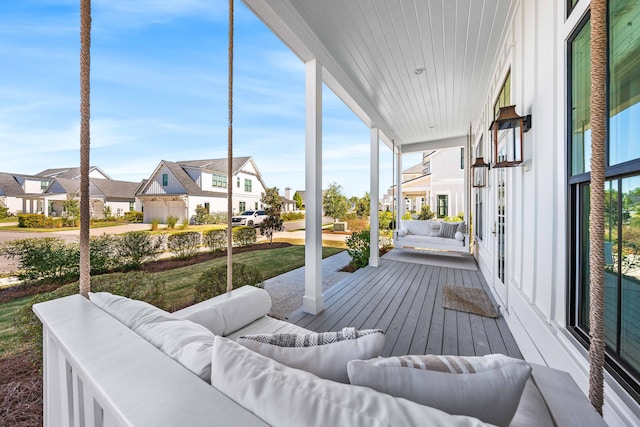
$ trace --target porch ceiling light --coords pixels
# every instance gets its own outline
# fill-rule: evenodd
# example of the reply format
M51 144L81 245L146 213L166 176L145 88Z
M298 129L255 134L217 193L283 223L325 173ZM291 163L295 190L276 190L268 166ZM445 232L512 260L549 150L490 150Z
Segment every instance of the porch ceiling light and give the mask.
M497 168L518 166L522 163L523 149L523 133L528 131L531 127L531 115L523 116L519 116L515 110L515 105L500 108L498 116L491 124L493 152L493 167Z
M478 188L486 187L488 179L488 172L490 165L484 162L483 157L477 157L475 161L471 166L472 170L472 179L473 181L472 186Z

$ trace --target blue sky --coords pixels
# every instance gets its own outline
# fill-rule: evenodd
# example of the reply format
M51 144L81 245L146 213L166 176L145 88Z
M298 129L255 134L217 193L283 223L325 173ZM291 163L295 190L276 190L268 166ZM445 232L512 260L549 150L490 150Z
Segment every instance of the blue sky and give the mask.
M92 39L92 143L91 164L99 166L114 179L137 181L147 177L162 159L171 161L227 157L227 2L223 0L94 0ZM79 0L19 0L0 3L0 171L30 174L52 167L78 166L79 155ZM276 36L237 0L235 36L234 156L253 156L268 186L304 189L304 65ZM325 88L323 104L323 186L334 181L342 185L346 195L362 196L369 188L369 130L331 91ZM381 195L391 184L391 152L381 145Z

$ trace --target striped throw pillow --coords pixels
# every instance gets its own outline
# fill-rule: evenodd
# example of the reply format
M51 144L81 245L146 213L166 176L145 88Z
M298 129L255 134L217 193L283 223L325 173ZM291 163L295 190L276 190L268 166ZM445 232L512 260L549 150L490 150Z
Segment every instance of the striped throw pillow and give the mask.
M455 233L458 231L458 227L459 223L452 223L444 222L441 224L440 233L440 237L453 238L451 239L455 238Z

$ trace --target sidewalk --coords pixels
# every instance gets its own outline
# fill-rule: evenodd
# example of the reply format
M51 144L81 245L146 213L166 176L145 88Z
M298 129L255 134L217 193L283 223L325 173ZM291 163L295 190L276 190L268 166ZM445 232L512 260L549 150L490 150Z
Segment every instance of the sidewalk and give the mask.
M293 270L265 281L265 290L270 294L272 301L272 309L270 315L282 319L297 309L302 306L302 302L304 294L304 279L305 281L304 266ZM322 269L323 291L325 291L350 275L351 273L338 271L349 263L351 259L346 250L324 259L322 263Z

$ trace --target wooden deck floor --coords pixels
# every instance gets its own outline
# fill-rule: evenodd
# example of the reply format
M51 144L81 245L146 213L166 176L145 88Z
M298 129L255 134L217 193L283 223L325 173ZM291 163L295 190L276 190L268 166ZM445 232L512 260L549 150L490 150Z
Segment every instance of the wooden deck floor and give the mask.
M392 356L406 354L438 354L480 356L491 353L502 353L512 357L523 358L516 343L503 318L493 319L477 315L442 308L442 287L446 284L470 287L483 287L496 305L480 272L451 268L401 262L382 259L379 268L369 267L358 270L350 277L325 292L325 310L316 316L297 311L288 317L287 321L317 332L334 331L350 326L360 329L378 328L385 331L386 338L382 356Z

